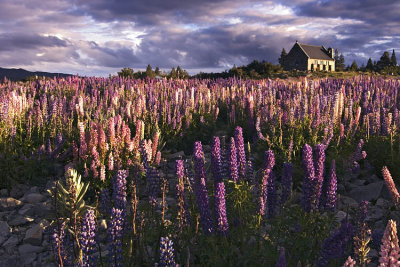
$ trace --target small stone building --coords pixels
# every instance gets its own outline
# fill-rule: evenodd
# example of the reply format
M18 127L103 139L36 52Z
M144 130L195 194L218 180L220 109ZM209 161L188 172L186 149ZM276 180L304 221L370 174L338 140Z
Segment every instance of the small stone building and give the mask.
M317 46L304 44L300 44L297 40L296 42L285 58L283 66L285 70L290 70L294 69L306 71L328 71L330 72L335 71L334 51L332 47L327 49L323 46Z

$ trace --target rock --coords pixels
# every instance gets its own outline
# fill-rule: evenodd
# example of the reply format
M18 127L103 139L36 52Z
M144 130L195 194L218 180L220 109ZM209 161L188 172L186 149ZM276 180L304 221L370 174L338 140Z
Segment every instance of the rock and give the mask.
M29 192L34 193L39 193L40 192L39 187L35 186L34 186L30 188Z
M8 222L2 221L0 221L0 236L7 236L11 233L11 229L7 223Z
M376 203L375 205L380 207L383 208L387 208L391 206L392 204L391 202L385 199L381 198L379 198Z
M365 184L366 182L366 180L358 179L357 179L353 181L353 184L357 186L361 186Z
M358 187L352 190L347 194L346 195L351 197L357 201L357 202L361 202L363 200L369 201L378 199L381 193L384 184L383 180L378 182L370 183L370 184L362 186L358 186Z
M21 255L21 259L23 264L26 265L28 265L34 262L37 257L37 253L32 252L34 253L29 253Z
M343 221L344 219L349 218L351 217L345 212L343 211L338 211L335 216L337 222L339 222L339 223Z
M12 235L7 241L3 243L2 247L8 248L12 248L16 246L19 242L18 237L16 235Z
M383 180L379 178L376 174L373 174L368 176L367 175L366 179L368 183L373 183L378 182Z
M6 189L1 189L0 192L0 196L3 197L8 197L8 190Z
M347 209L348 207L353 209L357 209L359 205L357 202L357 201L350 197L341 195L339 201L338 209Z
M369 208L367 214L366 221L376 221L380 219L384 216L384 210L383 212L382 208L376 206L372 206L374 207Z
M34 204L42 202L46 200L46 198L42 195L38 193L31 193L27 195L24 198L25 202L27 202L31 204Z
M50 203L42 202L44 203L39 203L34 206L34 211L37 216L41 217L45 217L51 213L51 205Z
M17 226L21 225L34 221L34 219L30 217L26 216L24 216L17 214L10 219L9 224L9 225L13 226Z
M184 151L180 151L173 154L167 155L165 157L168 159L177 159L181 158L185 156Z
M23 244L18 247L18 250L21 255L23 254L32 253L39 253L43 251L43 248L40 246L35 246L28 244Z
M10 192L10 196L13 198L21 198L24 194L25 192L29 190L29 187L27 185L19 184L14 186L13 186Z
M26 231L24 242L25 243L37 246L41 245L42 241L43 233L43 226L39 224L36 224Z
M25 204L18 212L18 214L25 216L33 216L35 213L35 206L32 204Z
M4 198L0 198L0 211L3 211L14 210L21 206L22 206L22 202L12 197L2 197Z

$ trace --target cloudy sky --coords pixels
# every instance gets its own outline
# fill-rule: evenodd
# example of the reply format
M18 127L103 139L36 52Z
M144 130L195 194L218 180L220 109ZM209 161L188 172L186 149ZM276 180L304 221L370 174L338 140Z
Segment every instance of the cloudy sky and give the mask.
M400 57L400 0L327 0L319 1L299 0L265 1L217 0L0 0L0 67L10 67L85 75L102 75L114 74L123 67L130 67L135 70L143 69L149 64L165 69L179 65L193 73L204 71L222 71L236 65L246 64L254 59L265 60L276 63L282 47L289 51L296 40L305 43L337 48L345 55L347 65L355 58L359 64L365 63L369 57L377 61L384 51L395 49Z

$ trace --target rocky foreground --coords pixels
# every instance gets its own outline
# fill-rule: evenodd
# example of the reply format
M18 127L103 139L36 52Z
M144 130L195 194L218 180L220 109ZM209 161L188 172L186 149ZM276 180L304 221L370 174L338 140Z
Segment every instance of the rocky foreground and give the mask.
M49 181L46 185L41 187L35 186L31 187L21 184L13 186L10 190L4 189L0 191L1 196L0 201L0 266L56 266L53 255L50 234L49 228L52 211L52 200L47 190L54 186L55 181ZM372 241L370 245L371 250L368 255L372 261L369 266L378 266L380 237L390 218L400 223L400 211L394 209L390 196L383 179L378 177L374 168L367 164L366 168L354 173L348 174L343 177L339 177L338 192L339 199L336 217L339 222L346 218L351 218L359 206L359 202L363 200L369 201L368 211L366 220L373 231ZM182 151L168 156L169 162L166 169L168 178L172 181L170 188L174 187L173 177L174 159L185 155ZM107 255L106 238L106 223L103 220L99 221L100 239L103 256ZM167 205L175 205L175 199L167 197ZM300 193L294 193L296 197L300 197Z

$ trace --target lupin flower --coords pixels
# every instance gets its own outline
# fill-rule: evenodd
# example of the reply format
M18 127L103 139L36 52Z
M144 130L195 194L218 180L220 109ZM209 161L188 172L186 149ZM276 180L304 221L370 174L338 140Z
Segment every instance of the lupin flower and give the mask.
M211 170L213 175L214 181L215 185L216 184L222 181L222 168L221 155L220 142L219 138L214 136L212 141L211 152Z
M323 144L317 144L314 149L315 151L314 156L315 154L314 162L315 172L315 176L317 184L317 188L314 190L317 190L316 195L316 206L318 206L322 190L322 186L324 181L324 177L325 159L325 148Z
M238 168L237 161L237 154L236 149L235 142L233 137L231 137L230 144L229 157L230 155L229 162L230 180L237 182L239 178Z
M128 176L128 171L126 170L119 170L116 174L113 181L113 195L114 207L125 212L127 201L126 196L127 198L126 188L127 190L126 183L126 179Z
M267 194L268 194L267 199L268 200L267 203L268 211L267 209L268 218L272 218L276 215L276 211L278 200L277 191L275 183L275 176L273 170L270 170L269 177L268 175Z
M282 246L280 249L280 255L278 261L276 265L276 267L285 267L287 266L286 261L285 254L285 250Z
M352 256L348 256L347 260L346 261L343 266L344 267L354 267L356 263L357 262L350 257Z
M353 227L350 223L346 222L342 222L340 229L337 230L327 238L324 241L321 248L319 258L317 264L318 267L326 266L330 260L334 259L338 259L342 258L345 251L346 247L352 236L353 232Z
M176 160L176 174L178 182L176 186L177 198L178 213L178 217L179 227L182 229L184 225L187 225L190 221L190 217L189 212L185 198L184 191L184 165L183 160Z
M160 244L160 258L159 265L157 266L164 267L176 267L177 265L175 261L174 250L173 245L173 241L167 237L161 237Z
M235 129L234 136L235 144L237 152L237 163L239 175L241 179L244 179L246 174L246 159L244 143L243 135L243 131L241 127L237 126Z
M332 212L334 211L336 207L337 197L337 184L336 167L335 160L332 160L330 170L327 178L325 182L323 193L321 197L321 207L323 207L328 210Z
M110 151L110 153L108 157L108 170L110 171L114 170L114 160L112 151Z
M400 266L399 257L400 259L400 251L399 242L397 234L397 229L396 222L392 220L389 220L383 236L380 251L380 257L379 259L380 267L396 266Z
M290 197L292 193L292 183L293 171L293 167L291 163L285 162L283 168L281 186L282 184L282 192L281 199L282 203L285 203Z
M385 165L382 170L383 177L386 185L388 189L394 204L397 206L399 205L400 199L400 195L398 191L390 173L387 167Z
M225 187L224 183L221 181L215 184L215 213L217 224L217 229L219 233L226 235L228 231L228 223L226 211L225 194Z
M123 214L123 210L116 208L112 208L111 215L111 219L108 226L109 244L109 252L110 266L117 267L123 267L122 256L122 252L123 227L124 223Z
M307 213L316 208L316 185L317 185L315 176L313 160L312 147L307 144L304 145L302 158L303 157L304 180L303 181L303 195L302 204L303 208Z
M94 210L88 209L85 214L82 225L82 229L80 237L80 243L82 250L82 266L89 267L96 266L96 262L95 260L94 253L96 250L96 226Z
M64 244L65 238L65 222L61 222L63 223L58 224L53 233L52 238L54 253L55 258L57 263L61 266L61 265L65 265L68 263L68 259Z
M195 179L195 186L197 201L199 208L202 227L205 234L211 234L213 231L213 226L210 208L209 209L209 204L205 178L204 159L202 145L200 141L196 141L194 145L194 151L193 155L194 159Z

